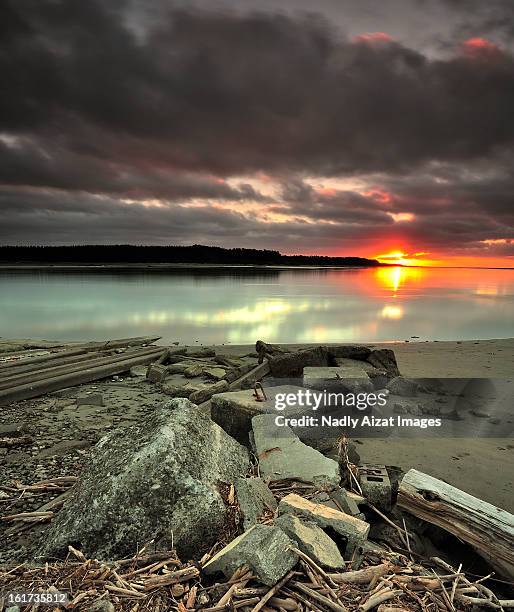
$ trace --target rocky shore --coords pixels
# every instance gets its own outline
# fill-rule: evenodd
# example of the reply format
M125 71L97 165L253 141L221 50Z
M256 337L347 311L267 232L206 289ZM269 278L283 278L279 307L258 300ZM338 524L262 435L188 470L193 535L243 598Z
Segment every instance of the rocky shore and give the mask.
M258 342L255 347L161 347L156 357L151 346L103 347L102 357L91 357L111 367L150 355L149 362L117 374L3 405L0 422L1 510L0 586L24 590L30 580L40 588L68 589L75 609L340 610L447 610L449 593L453 609L508 609L510 600L505 580L512 580L513 519L512 514L512 435L493 437L495 431L505 432L512 416L509 410L493 415L481 411L475 399L433 381L444 372L462 368L469 353L468 377L490 368L499 376L512 358L513 341L482 341L488 344L421 345L284 347ZM395 418L438 420L454 428L459 447L451 437L430 436L399 438L377 435L338 429L317 437L312 428L296 427L297 408L284 410L292 425L276 429L276 403L301 390L316 394L327 388L353 396L385 396ZM23 378L31 362L69 369L76 357L61 352L78 348L50 343L0 341L0 373L7 382ZM418 498L415 487L430 488L453 518L448 524L423 496ZM473 574L486 575L491 567L501 581L488 580L484 591ZM421 374L420 352L434 364ZM99 352L98 346L87 348L80 370L86 372L89 351ZM485 429L488 436L463 437L463 432ZM485 537L467 537L468 523ZM480 480L479 463L494 468ZM63 367L48 363L48 358L67 361ZM446 366L441 355L451 356Z

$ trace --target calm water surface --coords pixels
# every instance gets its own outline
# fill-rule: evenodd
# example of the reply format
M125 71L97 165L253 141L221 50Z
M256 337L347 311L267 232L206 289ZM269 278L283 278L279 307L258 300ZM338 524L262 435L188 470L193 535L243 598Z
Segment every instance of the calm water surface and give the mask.
M400 341L417 335L421 340L472 339L514 337L514 270L389 268L342 270L249 270L225 268L221 270L202 269L121 273L115 272L0 271L0 336L63 340L94 340L141 335L161 335L165 341L213 343L253 343L260 338L272 342Z

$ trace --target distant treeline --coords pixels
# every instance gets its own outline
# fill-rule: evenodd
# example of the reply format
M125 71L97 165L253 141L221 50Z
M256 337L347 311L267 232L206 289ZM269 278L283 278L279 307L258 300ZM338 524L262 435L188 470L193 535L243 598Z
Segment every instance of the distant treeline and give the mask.
M185 246L93 245L74 245L72 246L0 246L0 262L14 264L136 264L145 263L164 264L185 263L208 264L259 265L316 266L377 266L382 265L375 260L357 257L338 257L295 255L282 255L279 251L238 248L228 249L219 247L199 245Z

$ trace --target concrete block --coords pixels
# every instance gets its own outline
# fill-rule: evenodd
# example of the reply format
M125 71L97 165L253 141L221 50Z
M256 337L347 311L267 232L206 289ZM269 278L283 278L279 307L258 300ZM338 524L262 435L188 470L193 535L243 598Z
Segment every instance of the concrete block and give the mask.
M348 496L346 490L340 487L328 492L320 492L312 498L312 501L326 505L334 509L344 512L353 516L361 516L360 509L354 500Z
M330 534L334 539L334 534L341 536L336 541L340 550L344 550L344 556L348 561L355 555L360 555L358 549L367 538L370 528L369 524L359 519L324 505L303 498L296 494L289 494L280 501L278 509L279 515L290 514L315 523L325 531L329 530Z
M146 376L150 382L159 383L164 381L168 373L168 369L166 366L159 364L151 364L148 368Z
M292 385L283 385L264 389L268 400L261 402L256 401L253 389L220 393L212 397L211 418L231 436L240 442L246 444L248 443L248 435L252 428L252 418L259 414L273 413L278 414L275 408L275 398L278 393L296 393L299 387ZM283 410L284 414L304 413L305 409Z
M298 562L298 556L289 549L293 543L287 535L277 526L255 525L235 539L220 551L203 567L203 571L207 574L223 573L229 579L235 571L244 565L248 565L259 580L268 586L273 586Z
M340 479L339 467L337 462L324 456L318 451L302 442L288 426L275 427L275 414L261 414L253 417L252 422L254 442L260 470L261 477L267 482L285 479L290 479L313 483L330 488L334 488L339 485Z
M387 512L391 510L392 500L392 492L390 479L387 471L385 465L367 464L363 464L359 469L360 486L363 494L370 503L382 510Z
M295 516L290 514L285 514L275 519L274 524L284 531L293 541L297 543L297 548L306 554L319 565L330 570L336 570L345 566L345 562L335 542L316 524L312 522L302 520Z
M235 489L241 512L243 516L243 521L244 529L247 530L257 523L266 511L270 510L274 512L277 507L276 499L264 481L260 478L251 477L253 478L238 478L235 482Z

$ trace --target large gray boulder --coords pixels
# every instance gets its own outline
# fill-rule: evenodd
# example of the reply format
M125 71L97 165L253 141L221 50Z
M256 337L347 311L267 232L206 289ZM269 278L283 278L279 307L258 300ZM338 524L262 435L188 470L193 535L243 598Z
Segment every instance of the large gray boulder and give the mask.
M233 439L189 401L181 398L171 400L156 410L149 420L138 423L127 429L113 431L101 439L92 451L89 463L74 488L73 495L56 517L48 533L43 553L47 557L66 553L68 544L80 548L87 556L104 560L130 555L154 538L157 547L176 548L180 557L187 559L199 556L216 541L226 519L226 508L217 487L219 482L232 482L248 471L250 464L247 450Z

